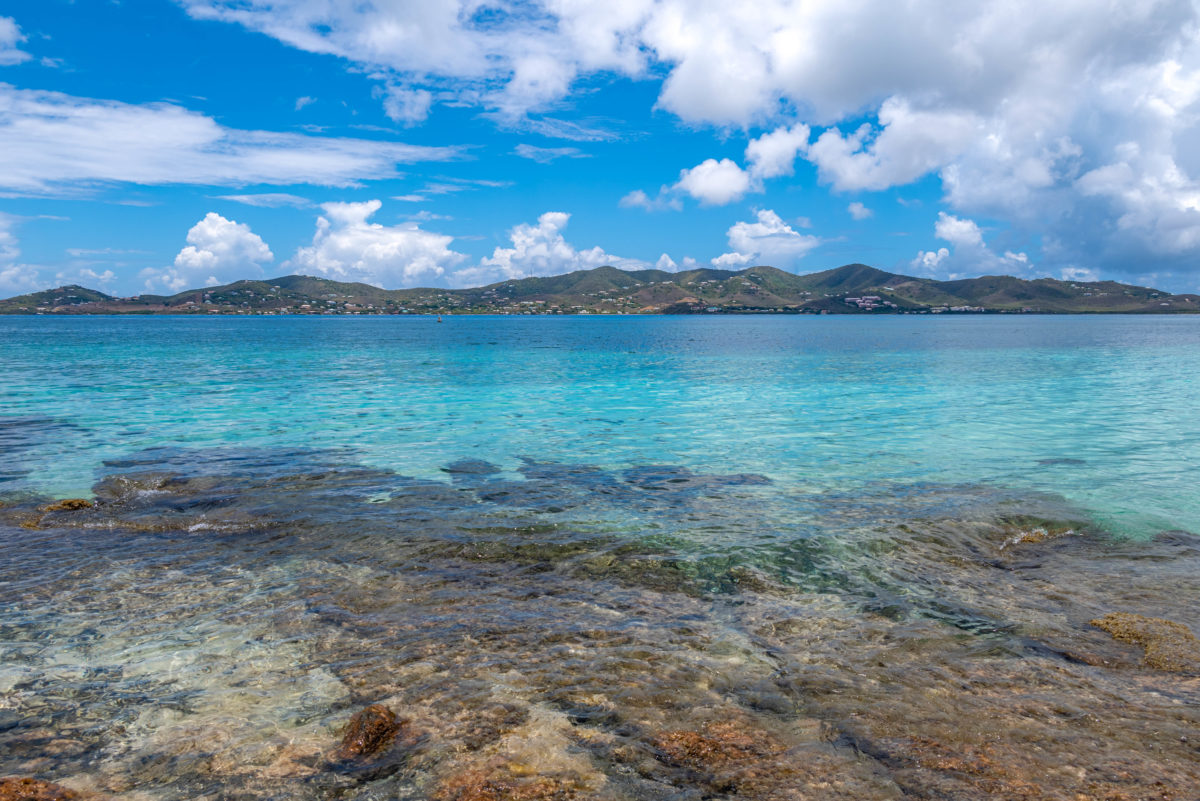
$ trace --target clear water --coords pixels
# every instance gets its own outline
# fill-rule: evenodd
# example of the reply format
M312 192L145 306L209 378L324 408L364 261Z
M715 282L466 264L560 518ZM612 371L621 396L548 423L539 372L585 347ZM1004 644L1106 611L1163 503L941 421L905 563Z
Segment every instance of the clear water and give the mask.
M0 318L0 420L8 420L8 487L85 496L106 460L154 447L206 448L227 447L338 449L357 462L414 476L435 477L449 460L479 457L512 472L524 457L613 467L665 463L718 472L757 472L794 486L843 490L877 481L975 483L1059 493L1114 529L1145 536L1167 527L1200 530L1200 464L1200 317L1025 317L925 318L691 317L447 317L441 326L424 317L326 319ZM22 427L25 417L46 422Z
M459 317L433 318L0 318L0 775L32 775L107 795L134 798L692 799L707 798L1192 798L1200 787L1200 678L1147 668L1139 647L1114 641L1088 621L1114 611L1189 622L1200 618L1200 500L1194 459L1200 439L1200 317ZM331 758L350 714L377 701L409 721L392 746L350 765ZM52 498L90 497L91 509L44 511Z

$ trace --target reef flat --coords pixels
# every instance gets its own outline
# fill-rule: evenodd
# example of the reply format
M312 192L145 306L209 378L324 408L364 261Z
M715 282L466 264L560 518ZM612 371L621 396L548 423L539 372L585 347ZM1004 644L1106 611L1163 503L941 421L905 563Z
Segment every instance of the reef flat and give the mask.
M1111 536L1061 498L975 485L881 483L858 493L809 492L766 475L704 473L674 464L618 469L527 459L514 475L475 457L446 463L441 478L416 478L348 462L336 454L287 452L223 449L210 451L151 450L110 462L88 498L69 502L25 492L7 494L0 509L0 592L0 774L55 783L46 798L637 799L1186 799L1200 786L1200 669L1190 628L1200 590L1200 538L1172 531L1143 542ZM1172 649L1169 661L1150 658L1153 647Z

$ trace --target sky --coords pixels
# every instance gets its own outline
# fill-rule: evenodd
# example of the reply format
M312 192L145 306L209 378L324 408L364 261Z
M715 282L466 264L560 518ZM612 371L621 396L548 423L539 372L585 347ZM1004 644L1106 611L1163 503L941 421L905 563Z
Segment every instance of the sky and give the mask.
M385 286L469 286L610 264L624 269L770 266L805 274L857 261L895 272L944 279L990 274L1131 282L1179 292L1200 292L1200 0L1006 0L948 3L943 0L541 0L3 0L0 4L0 297L74 282L114 294L168 293L241 279L300 273Z

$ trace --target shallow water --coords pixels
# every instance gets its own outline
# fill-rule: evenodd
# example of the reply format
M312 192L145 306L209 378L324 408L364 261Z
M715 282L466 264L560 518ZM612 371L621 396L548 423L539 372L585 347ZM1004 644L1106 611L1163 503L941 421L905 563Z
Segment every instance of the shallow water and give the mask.
M1138 647L1114 640L1088 621L1117 610L1191 623L1200 592L1200 505L1189 460L1200 404L1194 385L1200 320L1172 318L1020 318L838 320L782 318L484 318L328 320L0 319L6 384L0 392L0 599L0 775L33 775L112 796L135 798L759 799L1192 799L1200 786L1200 676L1148 668ZM357 709L378 701L409 721L393 745L357 763L334 758L342 728ZM52 497L89 496L94 508L43 512Z

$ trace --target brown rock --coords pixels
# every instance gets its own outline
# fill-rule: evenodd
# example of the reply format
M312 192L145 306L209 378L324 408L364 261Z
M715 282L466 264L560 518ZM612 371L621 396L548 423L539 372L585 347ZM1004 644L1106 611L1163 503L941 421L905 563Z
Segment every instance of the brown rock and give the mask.
M525 780L518 780L501 772L491 773L480 770L471 770L452 776L442 784L434 795L435 801L570 801L576 797L575 788L561 780L546 777L538 777Z
M0 779L0 801L68 801L84 798L79 793L59 785L31 778L19 778L14 777Z
M374 754L391 744L404 722L398 721L394 711L380 704L373 704L357 712L351 719L336 755L339 760L356 759Z
M67 511L72 511L90 508L94 505L90 500L74 498L76 499L63 499L42 508L42 512Z
M778 754L784 749L764 732L753 730L733 722L723 722L707 725L703 731L682 730L666 732L655 739L654 744L659 751L661 760L670 764L703 772L718 772L765 757Z
M1187 626L1172 621L1129 613L1111 613L1101 618L1091 620L1090 624L1105 631L1117 640L1141 646L1145 649L1144 664L1149 667L1167 671L1186 672L1200 671L1200 642Z

